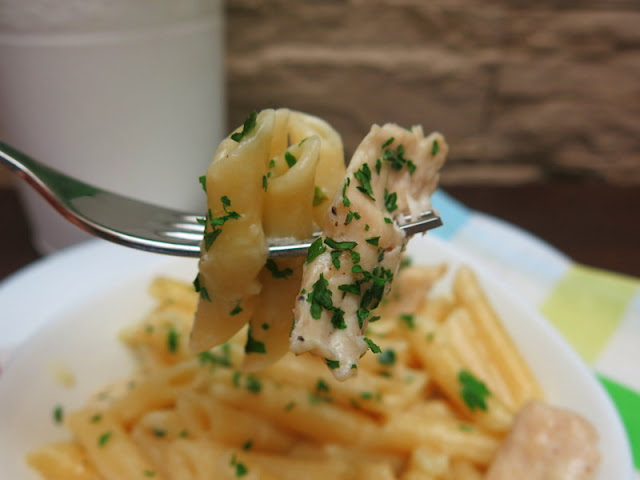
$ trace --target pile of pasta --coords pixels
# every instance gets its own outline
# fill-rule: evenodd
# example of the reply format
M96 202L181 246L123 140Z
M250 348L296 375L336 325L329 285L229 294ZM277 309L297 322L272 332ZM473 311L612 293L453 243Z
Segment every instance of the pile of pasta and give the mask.
M194 355L188 350L189 335L198 298L191 285L158 277L149 288L157 305L140 323L123 332L121 338L136 354L140 370L131 378L98 392L83 408L64 414L64 423L71 433L70 440L44 447L30 454L27 461L47 479L251 479L474 480L482 477L513 422L514 414L530 399L543 397L539 386L493 309L473 272L464 266L448 272L445 265L428 266L410 265L401 268L392 290L378 310L381 319L369 325L367 334L380 348L378 353L369 352L360 360L358 377L338 383L321 359L307 354L296 356L290 353L259 373L241 369L247 328L219 347Z

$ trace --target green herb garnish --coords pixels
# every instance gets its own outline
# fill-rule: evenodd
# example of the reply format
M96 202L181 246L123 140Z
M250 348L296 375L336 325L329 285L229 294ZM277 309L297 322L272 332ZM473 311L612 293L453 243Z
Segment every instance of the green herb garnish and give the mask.
M372 200L375 200L373 194L373 190L371 184L371 172L369 167L367 163L364 163L361 168L354 173L354 177L360 182L360 186L355 187Z
M250 353L266 354L266 347L264 343L255 339L252 335L252 330L249 326L247 338L245 346L245 353L249 354Z
M461 386L460 393L462 398L469 409L473 411L477 408L486 411L487 409L486 398L490 396L490 392L484 383L476 378L472 373L467 370L461 370L458 375L458 380Z
M379 363L386 366L390 366L395 364L396 360L396 356L395 351L391 349L388 349L383 351L379 354L377 358Z
M306 257L305 263L307 264L311 263L314 259L326 251L326 248L323 244L322 238L318 237L310 246L308 250L307 259Z
M384 201L386 210L390 213L398 209L397 202L397 194L398 193L394 192L390 194L389 193L386 188L384 191Z
M363 337L363 339L367 344L373 353L381 353L381 351L380 347L367 337Z
M313 206L317 206L321 204L327 197L322 188L315 186L314 189L314 195L312 203Z
M59 424L62 423L64 415L63 407L59 405L58 405L54 407L52 416L55 423Z
M101 447L105 446L112 436L112 432L108 430L108 432L103 433L98 437L97 442L98 446Z
M237 142L239 142L255 128L256 124L257 116L257 112L253 110L249 115L243 124L243 128L241 132L237 132L231 135L231 139Z
M289 168L293 167L297 162L297 158L291 153L287 150L284 155L285 160Z
M265 266L271 273L274 278L279 279L285 279L292 275L294 271L290 268L286 268L281 271L276 263L273 259L267 259Z
M167 348L170 353L174 353L178 350L180 334L179 333L174 326L170 326L169 330L167 334Z

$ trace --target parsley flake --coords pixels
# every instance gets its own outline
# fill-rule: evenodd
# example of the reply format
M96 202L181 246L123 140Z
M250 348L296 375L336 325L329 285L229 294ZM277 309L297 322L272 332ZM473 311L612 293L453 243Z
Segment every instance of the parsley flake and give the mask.
M58 405L54 407L53 412L53 416L54 422L58 424L62 423L64 415L63 407L59 405Z
M231 367L230 352L230 348L229 344L223 344L221 348L223 354L219 354L215 351L206 351L198 353L197 356L201 364L220 365L218 366Z
M297 162L297 158L291 153L287 150L284 155L285 160L289 168L293 167Z
M335 250L351 250L357 246L357 242L353 241L339 241L341 242L336 241L331 238L327 237L324 241L326 245Z
M252 330L253 329L249 328L246 342L245 347L245 353L249 354L250 353L266 354L266 347L264 342L256 340L252 335Z
M333 327L340 330L346 329L347 327L344 317L345 312L341 309L337 308L333 310L331 321Z
M104 447L110 439L112 437L112 433L113 432L110 431L103 433L98 437L97 442L98 446L100 447Z
M314 190L314 195L312 203L313 206L317 206L321 204L323 201L327 199L327 197L323 189L315 185Z
M371 237L366 239L365 241L370 244L374 246L378 246L379 242L380 236L376 236L378 237Z
M174 326L171 326L167 334L167 348L170 353L176 353L179 347L179 341L180 335L178 331L176 330Z
M241 306L240 300L236 305L229 313L229 315L234 316L242 312L243 310L243 308Z
M467 370L461 370L458 375L458 380L461 386L460 393L462 398L469 409L473 411L477 408L486 411L487 409L486 398L490 396L490 392L484 383L476 378L472 373Z
M381 351L380 347L367 337L363 337L363 339L367 344L373 353L381 353Z
M306 257L305 263L307 264L311 263L314 259L320 255L325 252L326 248L323 244L322 238L318 237L310 246L308 250L307 259Z
M325 358L325 362L330 369L338 369L340 366L340 364L338 360L332 360Z
M384 193L384 202L386 210L390 213L394 212L398 207L396 201L397 203L397 194L398 193L394 192L390 194L385 188Z
M400 320L405 323L408 328L411 329L415 329L415 318L413 314L409 314L405 313L400 315Z
M237 455L233 454L230 462L231 466L235 468L235 476L239 478L244 476L248 474L249 471L247 467L242 462L238 461L236 456Z
M322 308L329 310L333 310L332 293L328 288L328 281L325 279L323 274L320 274L319 278L313 285L312 291L308 296L308 302L311 304L310 311L312 318L316 319L320 319L322 310Z
M354 177L360 182L360 186L355 187L372 200L374 200L373 190L371 184L371 172L369 167L367 163L364 163L361 168L354 173Z
M206 181L206 175L201 175L198 180L201 185L202 188L205 193L207 192Z
M230 138L235 141L239 142L254 129L257 123L257 111L252 111L244 122L242 131L232 134Z
M262 386L261 382L259 378L253 375L248 375L246 378L245 385L247 390L255 394L257 394L261 391L262 387Z
M273 259L267 259L265 266L271 273L274 278L279 279L285 279L292 275L294 271L290 268L286 268L281 271L276 263Z
M377 358L379 363L386 366L390 366L395 364L396 360L396 355L395 351L391 349L388 349L383 351L379 354Z
M439 144L437 140L434 140L432 145L431 154L433 156L435 156L440 150Z
M340 257L344 251L340 250L334 250L330 252L331 260L333 265L336 269L340 269L341 267Z

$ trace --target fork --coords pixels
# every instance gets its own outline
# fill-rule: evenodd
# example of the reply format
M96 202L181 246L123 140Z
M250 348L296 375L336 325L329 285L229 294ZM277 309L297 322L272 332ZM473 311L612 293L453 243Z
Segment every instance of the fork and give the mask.
M200 257L200 246L204 231L204 215L184 212L152 204L108 191L83 182L52 169L0 140L0 163L14 171L32 187L66 219L80 228L96 236L118 244L146 251L177 256ZM268 242L269 257L304 256L312 242L319 236L319 231L312 238L294 243L289 239L270 238ZM407 217L400 227L408 236L440 226L443 222L432 210L423 212L414 222Z

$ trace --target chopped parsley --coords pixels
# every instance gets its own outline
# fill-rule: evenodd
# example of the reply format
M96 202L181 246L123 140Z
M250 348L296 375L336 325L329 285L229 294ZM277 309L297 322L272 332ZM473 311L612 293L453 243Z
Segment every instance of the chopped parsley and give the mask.
M398 207L396 201L397 203L397 194L398 193L394 192L390 194L385 188L384 193L384 202L386 210L390 213L394 212Z
M374 246L378 246L379 242L380 236L376 236L378 237L371 237L366 239L365 241L370 244Z
M335 250L352 250L357 246L357 242L353 241L344 241L338 242L328 237L323 241L326 245Z
M252 111L244 122L242 131L232 134L230 138L235 141L239 142L254 129L257 123L257 111Z
M367 196L372 200L374 200L373 190L371 184L371 172L369 167L367 163L364 163L361 168L354 173L354 177L360 182L360 186L355 187L360 191Z
M285 160L289 168L293 167L297 162L297 158L291 153L287 150L284 155Z
M323 189L315 185L314 190L314 195L312 203L313 206L317 206L321 204L327 197Z
M341 309L335 308L332 315L331 322L333 327L340 330L346 329L347 327L344 317L345 312Z
M382 149L384 149L389 146L393 143L395 139L394 137L391 137L385 141L382 145Z
M62 423L64 415L63 407L59 405L58 405L54 407L53 412L53 418L54 422L58 424Z
M250 439L243 444L242 449L246 451L251 450L253 446L253 441Z
M379 363L386 366L390 366L395 364L396 360L396 355L395 351L391 349L388 349L383 351L379 354L377 358Z
M307 259L306 257L305 263L307 264L311 263L314 259L323 253L327 249L323 244L322 238L318 237L310 246L308 250Z
M292 275L294 271L290 268L286 268L281 270L273 259L268 259L265 264L266 268L270 271L273 277L277 279L285 279Z
M234 316L242 312L243 311L243 307L242 309L241 304L239 300L238 302L234 308L229 312L229 315Z
M458 380L461 386L460 393L463 400L469 409L473 411L477 408L486 411L487 409L486 398L490 396L490 392L484 383L476 378L472 373L467 370L461 370L458 375Z
M338 369L340 366L340 364L338 360L332 360L325 358L325 362L330 369Z
M347 178L343 184L342 195L343 205L348 208L351 204L350 200L346 195L346 190L347 188L350 184L350 178Z
M324 379L320 378L319 378L316 385L316 391L319 392L329 392L330 388L328 384Z
M98 437L97 442L98 446L100 447L104 447L111 438L112 437L112 433L113 432L110 431L103 433Z
M247 375L245 385L247 390L255 394L257 394L261 391L262 387L262 386L261 382L259 378L253 375Z
M198 180L201 185L202 188L205 193L207 192L206 181L206 175L201 175Z
M155 477L156 474L155 471L148 470L144 470L143 475L146 477L150 477L148 478Z
M345 219L345 225L346 225L350 224L353 219L359 220L361 217L361 215L357 212L356 212L349 210L349 211Z
M381 351L380 347L367 337L363 337L363 339L367 344L373 353L381 353Z
M415 329L415 318L413 314L409 314L405 313L400 315L400 320L405 323L408 328L411 329Z
M327 287L329 282L324 278L323 274L320 274L319 279L314 283L312 291L307 298L308 302L311 304L310 311L312 318L316 319L320 319L322 310L322 308L329 310L333 310L332 293Z
M382 156L382 160L389 163L391 168L396 171L400 170L406 165L411 175L415 171L416 167L414 163L410 160L405 157L405 150L403 145L398 145L398 147L394 150L390 148L384 148Z
M288 412L292 410L295 406L296 405L295 402L291 401L284 406L284 411Z
M96 423L98 422L102 419L102 415L100 414L95 414L90 418L90 422L92 423Z
M222 231L219 227L225 224L229 220L235 220L240 218L240 214L230 209L231 203L230 199L226 196L222 196L220 200L222 204L225 215L218 217L214 217L211 209L208 210L206 223L212 228L207 232L205 223L204 243L205 249L208 251Z
M434 140L432 146L431 153L434 157L440 150L439 144L437 140Z
M264 191L266 192L268 188L268 177L265 175L263 175L262 178L262 186Z
M167 348L170 353L176 353L179 347L179 343L180 335L178 331L176 330L174 326L170 326L169 330L167 334Z
M247 338L245 346L245 353L249 354L250 353L266 354L266 347L264 343L255 339L252 335L252 330L249 326Z
M244 476L248 474L249 471L247 467L242 462L238 461L238 460L235 454L233 454L230 463L233 468L234 466L235 472L235 476L239 478Z
M157 427L153 427L151 430L154 436L160 438L162 438L166 436L166 430Z
M332 263L336 269L340 269L341 267L340 257L344 251L340 250L334 250L330 252L330 254Z
M338 289L347 293L351 293L359 296L361 293L360 286L357 282L353 284L342 284L338 286Z
M201 364L206 364L217 365L227 367L231 367L230 352L230 346L227 342L221 346L222 354L220 355L214 351L206 351L198 353L197 356Z
M193 282L193 285L196 292L199 293L201 298L207 301L211 301L211 299L207 289L203 286L201 285L199 275L197 275Z

